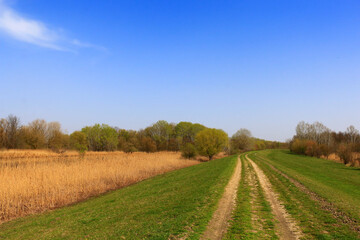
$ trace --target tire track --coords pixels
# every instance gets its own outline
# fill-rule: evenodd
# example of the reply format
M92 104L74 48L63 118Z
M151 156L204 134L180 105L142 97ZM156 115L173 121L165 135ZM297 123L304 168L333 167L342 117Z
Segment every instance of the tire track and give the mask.
M267 160L262 157L259 158L266 160L263 162L270 167L274 171L290 181L293 184L302 192L308 195L310 198L312 200L319 203L322 209L329 212L333 215L334 218L338 219L343 223L349 226L352 230L356 232L360 235L360 224L354 219L353 219L345 213L340 210L333 204L309 189L301 183L294 179L290 177L269 163L268 164Z
M259 179L260 184L264 191L266 199L267 199L271 206L273 213L275 217L278 222L277 227L279 231L279 238L288 240L299 239L302 235L300 230L295 221L286 211L281 202L276 195L272 189L270 181L268 179L261 169L246 155L246 158L250 163L255 171L255 172Z
M239 155L237 162L237 166L236 164L235 170L230 180L225 189L224 193L219 202L218 206L211 219L204 233L200 239L205 240L220 240L225 234L228 227L229 222L233 209L234 211L236 201L237 191L241 177L241 161Z

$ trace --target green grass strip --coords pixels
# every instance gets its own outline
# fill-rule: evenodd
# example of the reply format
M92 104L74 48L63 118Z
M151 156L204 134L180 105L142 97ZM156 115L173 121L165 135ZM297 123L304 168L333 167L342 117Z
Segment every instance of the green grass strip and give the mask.
M283 176L275 171L265 163L264 158L260 158L255 154L251 154L250 158L255 161L264 172L269 179L274 189L279 195L280 199L284 204L284 206L289 214L296 219L304 235L303 239L359 239L357 234L339 220L334 218L330 213L322 209L318 203L310 199L308 195L299 190L296 186Z
M312 191L331 202L340 210L360 223L360 168L348 167L343 164L334 162L333 161L311 157L293 154L286 150L270 150L266 151L260 151L258 154L265 157L273 166L300 182Z
M174 171L104 195L75 205L59 209L43 214L22 218L0 225L0 239L168 239L186 236L190 239L198 239L200 235L205 229L228 182L236 166L237 156L232 156Z

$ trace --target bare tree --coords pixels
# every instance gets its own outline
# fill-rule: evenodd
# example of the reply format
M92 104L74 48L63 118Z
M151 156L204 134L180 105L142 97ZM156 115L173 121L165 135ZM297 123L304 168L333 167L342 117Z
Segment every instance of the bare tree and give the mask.
M347 128L346 133L348 134L350 139L349 138L350 143L354 144L355 143L360 139L360 137L359 130L358 130L352 125Z
M20 126L20 119L17 117L13 115L9 115L6 120L7 122L6 126L7 148L12 149L16 148L18 144L18 134Z
M0 119L0 149L6 147L7 139L6 131L7 127L7 120L5 119Z

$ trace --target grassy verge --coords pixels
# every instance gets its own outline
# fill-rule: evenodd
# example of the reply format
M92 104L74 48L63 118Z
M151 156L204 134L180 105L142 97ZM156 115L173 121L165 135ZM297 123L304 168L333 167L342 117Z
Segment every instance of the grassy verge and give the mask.
M227 232L226 239L277 239L274 227L274 220L270 205L265 198L264 193L261 187L258 179L253 168L244 157L246 155L241 155L242 167L242 174L240 184L238 189L237 206L233 214L231 224Z
M342 164L327 160L304 156L292 154L288 151L282 150L273 150L271 151L267 151L259 152L260 156L264 156L271 164L289 176L299 181L311 190L335 205L342 211L344 212L360 223L360 168L348 167Z
M278 193L280 198L289 214L296 219L304 235L303 239L358 239L358 235L350 229L347 225L343 224L340 220L333 217L331 213L322 209L319 203L311 200L309 196L301 191L292 183L290 181L267 165L264 161L273 162L265 158L253 153L248 156L255 161L268 177L272 185L274 190Z
M237 156L233 156L216 160L168 173L139 183L78 204L39 215L22 218L0 225L0 239L168 239L187 236L191 239L198 239L200 235L205 229L207 224L210 219L220 197L234 170L236 164Z

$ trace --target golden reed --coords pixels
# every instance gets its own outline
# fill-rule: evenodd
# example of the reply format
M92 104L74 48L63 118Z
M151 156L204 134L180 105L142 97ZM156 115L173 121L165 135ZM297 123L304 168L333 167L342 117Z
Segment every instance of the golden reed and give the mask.
M180 153L168 152L146 153L135 153L129 154L121 152L89 152L82 158L75 152L68 152L61 154L40 150L11 150L7 151L0 151L0 223L11 219L56 208L80 201L99 194L126 186L156 175L177 169L194 165L199 163L198 161L181 159Z

